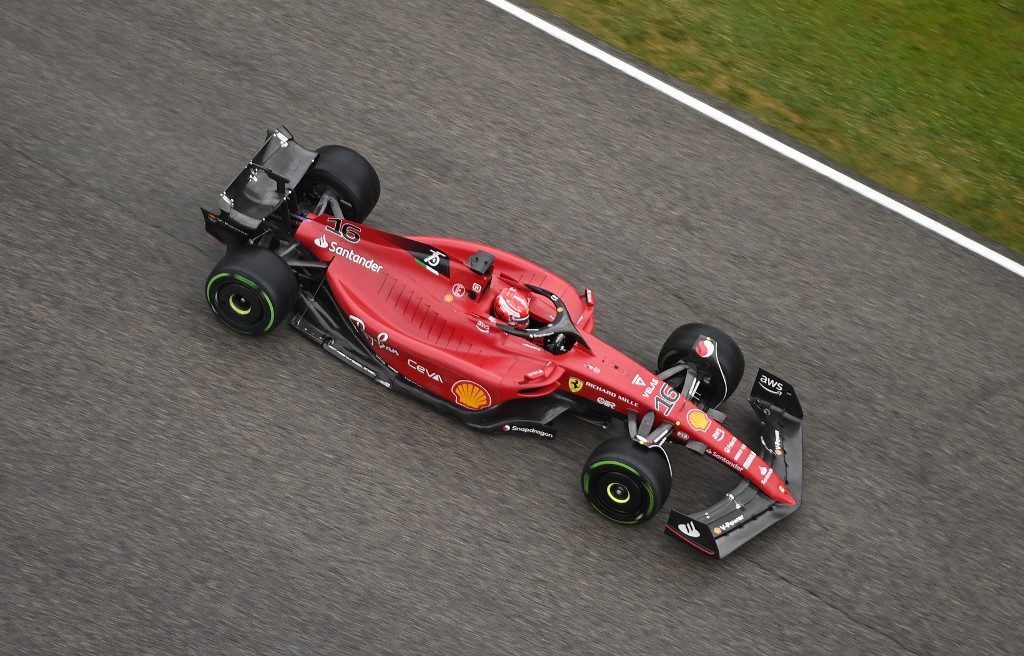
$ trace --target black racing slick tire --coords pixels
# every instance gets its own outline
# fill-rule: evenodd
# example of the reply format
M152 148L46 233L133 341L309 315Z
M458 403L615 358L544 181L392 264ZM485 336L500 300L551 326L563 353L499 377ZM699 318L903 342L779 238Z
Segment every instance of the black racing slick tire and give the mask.
M285 320L295 306L299 290L297 278L291 268L275 253L267 249L249 245L230 246L225 255L211 271L206 284L206 297L215 315L225 324L241 334L253 336L267 334Z
M672 479L670 466L665 453L660 447L649 448L641 446L626 437L616 437L603 442L592 453L584 465L581 478L581 483L584 494L595 510L608 519L623 524L639 524L651 518L663 506L671 490Z
M742 351L733 338L719 328L706 324L692 323L683 325L673 331L664 344L658 356L657 369L659 373L673 366L688 356L694 344L701 335L709 337L717 342L717 351L714 355L721 366L721 374L717 367L709 365L704 373L711 379L710 388L702 397L716 406L727 399L737 388L743 377L745 369L745 361Z
M340 205L345 219L361 223L365 220L377 203L380 193L380 181L375 169L361 154L347 147L335 145L326 145L317 150L318 156L295 190L300 214L314 211L323 193L327 193L337 199L343 201Z

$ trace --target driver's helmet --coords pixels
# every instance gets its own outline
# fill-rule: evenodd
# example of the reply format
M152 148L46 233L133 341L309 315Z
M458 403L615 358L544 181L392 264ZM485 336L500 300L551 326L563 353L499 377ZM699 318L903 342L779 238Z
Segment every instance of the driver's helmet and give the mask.
M515 327L524 328L529 324L529 315L530 297L529 293L512 287L507 287L499 292L494 302L494 314L498 319Z

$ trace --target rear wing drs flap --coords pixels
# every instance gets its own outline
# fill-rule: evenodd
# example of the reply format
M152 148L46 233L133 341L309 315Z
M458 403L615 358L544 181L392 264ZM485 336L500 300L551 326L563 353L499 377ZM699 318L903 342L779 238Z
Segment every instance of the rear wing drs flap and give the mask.
M762 493L755 485L745 480L727 494L723 499L704 510L689 514L671 510L665 532L709 555L723 558L772 525L796 511L802 501L802 409L793 387L782 379L762 369L757 374L749 399L750 404L761 420L760 444L748 445L785 481L790 493L797 501L796 505L779 503Z

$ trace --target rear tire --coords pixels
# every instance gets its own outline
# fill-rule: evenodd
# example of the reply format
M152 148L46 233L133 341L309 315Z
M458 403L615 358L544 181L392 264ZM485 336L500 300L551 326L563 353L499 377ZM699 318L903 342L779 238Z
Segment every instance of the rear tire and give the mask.
M341 205L345 219L360 223L365 220L377 203L380 193L380 183L378 175L372 165L356 151L343 146L327 145L317 149L317 158L301 180L295 191L300 213L305 214L314 211L323 193L327 193L337 199L344 201Z
M679 363L689 355L694 344L701 335L708 336L717 342L717 357L725 377L724 382L713 363L708 363L702 372L711 378L710 389L700 397L708 401L713 401L716 407L733 393L741 381L745 370L745 359L739 346L727 333L714 326L699 323L683 324L673 332L664 344L658 356L657 369L659 373Z
M225 324L241 334L252 336L269 333L287 317L297 301L299 288L296 276L289 266L275 253L267 249L249 245L230 246L225 255L211 271L206 283L206 297L215 315Z
M649 519L663 506L670 492L672 482L671 471L665 452L660 448L649 448L641 446L627 438L617 437L603 442L592 453L584 465L581 480L583 492L595 510L610 520L624 524L639 524Z

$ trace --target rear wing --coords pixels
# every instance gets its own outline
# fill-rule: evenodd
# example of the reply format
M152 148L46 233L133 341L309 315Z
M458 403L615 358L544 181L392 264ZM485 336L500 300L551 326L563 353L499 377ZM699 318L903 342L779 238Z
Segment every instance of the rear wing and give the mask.
M665 532L709 555L723 558L772 525L796 511L802 501L802 409L793 387L778 377L762 369L757 374L749 399L750 404L761 420L760 444L748 445L785 481L790 493L797 501L797 505L779 503L762 493L756 486L745 480L727 494L723 499L704 510L689 514L671 510Z
M222 241L227 241L223 237L234 239L239 235L251 235L257 231L264 219L276 211L287 199L316 159L318 152L301 147L285 127L269 130L263 145L221 194L219 204L221 212L217 214L204 209L207 231Z

